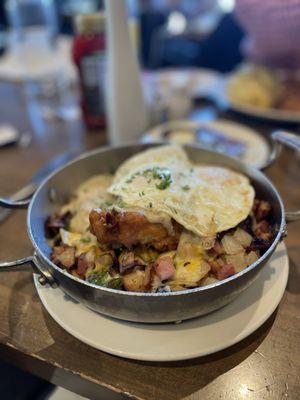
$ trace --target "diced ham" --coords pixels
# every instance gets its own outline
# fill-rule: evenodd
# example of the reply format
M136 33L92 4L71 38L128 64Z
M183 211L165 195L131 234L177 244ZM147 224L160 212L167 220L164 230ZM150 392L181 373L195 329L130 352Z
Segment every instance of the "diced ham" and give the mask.
M145 266L145 262L139 257L138 257L132 252L127 252L123 257L120 263L119 268L121 274L127 273L130 269L131 270L136 267L140 267Z
M94 263L90 261L87 260L86 255L87 254L81 254L78 258L77 263L77 267L76 271L78 275L83 276L84 276L87 270L94 267Z
M122 261L122 265L125 266L129 266L129 265L134 263L135 256L133 252L128 252L130 253L125 254Z
M225 253L224 249L220 242L216 241L214 246L212 250L218 255L221 255Z
M56 214L49 216L45 222L45 229L47 237L52 238L56 236L61 228L65 228L71 218L71 214L72 213L68 212L62 215Z
M255 200L253 208L253 211L255 215L257 221L261 221L262 220L268 216L271 210L271 206L269 202L262 200Z
M218 280L223 280L235 274L235 269L233 265L229 263L228 263L223 266L217 271L216 276Z
M161 279L159 280L163 281L167 280L173 277L175 273L175 268L174 266L172 257L168 256L163 256L159 258L158 258L155 265L155 269L157 276Z
M218 263L217 261L213 260L209 260L208 263L209 264L211 268L211 272L214 274L218 274L217 273L221 267Z
M259 222L258 222L254 230L254 233L257 238L267 241L270 241L272 237L270 226L270 225L267 220L263 220Z

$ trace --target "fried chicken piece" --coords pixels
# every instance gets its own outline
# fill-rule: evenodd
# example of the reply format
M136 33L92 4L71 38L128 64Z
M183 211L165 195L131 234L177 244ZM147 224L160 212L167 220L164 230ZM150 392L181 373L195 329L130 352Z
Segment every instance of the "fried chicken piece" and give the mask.
M91 211L89 218L90 218L91 231L97 238L100 244L115 245L122 245L128 248L130 248L135 245L150 245L159 251L166 251L176 249L178 244L180 234L182 229L180 225L173 220L174 235L170 235L167 229L161 223L150 223L142 213L125 211L119 212L113 209L113 210L106 211L99 209L95 209Z

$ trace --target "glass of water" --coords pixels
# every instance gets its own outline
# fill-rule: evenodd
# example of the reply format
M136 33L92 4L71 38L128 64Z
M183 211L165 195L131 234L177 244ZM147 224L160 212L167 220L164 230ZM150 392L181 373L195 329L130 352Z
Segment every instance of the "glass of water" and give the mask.
M10 50L19 55L27 68L28 61L30 65L37 51L39 55L43 52L42 56L48 59L54 46L58 30L56 11L54 5L53 0L6 0L6 8L10 29L9 37L10 39Z
M54 119L57 117L61 119L70 119L77 118L78 112L69 90L70 81L68 76L65 76L65 60L59 50L57 45L58 29L58 20L55 7L54 0L6 0L6 11L10 27L9 36L9 51L19 65L22 69L22 75L27 78L23 81L26 97L26 101L30 102L34 101L40 104L41 115L47 119Z

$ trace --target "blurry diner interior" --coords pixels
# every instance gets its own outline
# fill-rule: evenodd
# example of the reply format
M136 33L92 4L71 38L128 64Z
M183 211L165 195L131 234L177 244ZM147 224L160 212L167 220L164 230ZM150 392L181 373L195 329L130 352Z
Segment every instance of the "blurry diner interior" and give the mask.
M165 143L200 147L217 153L219 157L228 156L266 173L282 195L286 208L294 210L299 209L300 155L300 0L2 0L0 8L0 196L8 201L21 201L29 198L43 180L55 170L86 151L109 145L118 146L134 142L145 144ZM127 360L92 349L64 331L44 309L35 290L30 267L24 272L0 272L0 397L4 400L75 400L94 399L105 400L127 398L148 400L245 399L298 399L300 394L299 278L300 274L299 234L296 223L288 226L287 247L290 259L290 277L281 305L260 323L251 335L226 350L192 360L158 363L145 361ZM26 233L26 211L0 208L0 261L19 259L33 251ZM37 311L33 318L29 316L32 303ZM166 387L158 378L161 373L165 377Z

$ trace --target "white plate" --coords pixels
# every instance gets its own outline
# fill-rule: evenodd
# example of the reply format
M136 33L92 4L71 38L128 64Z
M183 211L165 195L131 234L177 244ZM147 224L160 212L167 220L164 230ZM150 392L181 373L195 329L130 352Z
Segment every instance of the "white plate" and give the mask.
M145 134L141 139L142 143L152 143L166 140L163 136L165 132L175 130L182 131L180 130L194 131L201 128L206 128L214 130L221 133L231 139L236 140L244 144L245 144L246 150L244 154L239 158L243 161L257 168L263 167L268 161L271 150L270 146L266 139L257 131L244 125L229 121L219 119L221 120L207 122L197 121L182 120L166 122L166 123L156 126Z
M284 110L269 108L265 109L245 104L238 104L231 101L228 97L226 91L226 78L222 78L216 83L214 87L211 87L211 95L219 105L221 108L230 109L246 116L263 119L269 121L293 123L300 123L300 112Z
M192 97L199 96L204 96L210 93L211 88L221 79L221 74L213 70L202 68L168 68L166 69L158 70L154 72L150 71L144 71L142 77L144 87L147 93L148 91L152 92L154 88L167 92L172 90L173 88L184 87L188 95Z
M272 121L281 122L296 123L300 123L300 112L282 110L276 109L262 109L254 106L231 103L229 103L229 106L232 110L248 116L259 118Z
M169 361L189 359L213 353L228 347L240 341L249 335L264 323L277 307L284 293L287 281L289 269L288 258L285 246L282 242L278 247L271 260L264 268L256 281L234 301L225 307L206 316L179 324L166 324L158 325L127 323L100 315L86 308L68 297L59 288L44 287L39 284L36 274L34 280L41 301L53 319L69 333L83 342L102 351L126 358L151 361Z
M35 57L33 58L28 55L27 64L20 62L20 57L19 55L9 51L0 59L0 79L20 83L28 81L42 81L50 76L55 75L59 72L68 82L76 82L77 78L76 70L71 58L71 51L72 41L67 35L61 35L58 39L54 53L43 57Z

